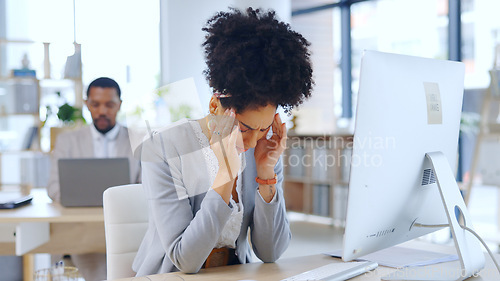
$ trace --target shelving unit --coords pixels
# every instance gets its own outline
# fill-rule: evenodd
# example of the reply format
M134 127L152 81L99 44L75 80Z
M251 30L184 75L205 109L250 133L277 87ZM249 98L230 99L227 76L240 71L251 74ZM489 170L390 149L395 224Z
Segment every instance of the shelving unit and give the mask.
M22 99L22 105L26 105L30 102L37 107L30 107L30 112L39 119L36 125L40 130L43 123L39 121L45 119L45 108L47 105L54 107L60 106L56 92L61 92L63 98L58 98L78 108L83 108L83 89L82 76L81 45L76 42L72 43L74 47L74 54L67 57L65 55L62 59L66 58L66 63L62 65L60 63L55 66L50 61L61 61L61 56L51 56L50 49L52 44L48 42L37 42L30 40L12 40L0 39L0 50L6 53L19 55L24 54L28 56L22 59L23 68L16 64L9 63L10 57L0 55L0 90L0 107L0 116L14 115L12 110L15 106L12 101L6 101L2 105L2 94L9 94L14 90L6 88L2 89L2 84L22 83L24 81L33 81L37 86L37 90L36 97L33 95L27 99ZM38 129L39 136L41 135L48 141L45 145L40 146L40 137L39 138L37 149L45 152L49 151L50 144L48 143L49 137L48 130L44 137ZM13 68L22 68L15 71L25 75L35 75L28 68L36 70L36 77L19 77L15 75ZM35 58L33 66L29 66L31 57ZM47 126L61 126L61 124L54 123ZM9 95L18 98L19 94L11 94ZM56 47L60 47L59 43Z
M74 42L75 54L67 59L66 66L61 66L64 71L63 77L54 79L51 74L51 65L49 49L51 43L44 43L27 40L10 40L0 39L0 50L6 50L7 46L17 53L29 54L29 56L43 58L35 62L36 78L35 71L27 69L24 58L22 70L11 71L13 64L8 61L10 57L0 57L0 83L0 185L28 185L32 187L44 186L48 178L41 175L48 175L49 164L50 134L50 127L56 127L61 126L55 116L46 120L47 105L52 107L54 114L57 110L59 99L79 107L83 105L83 86L81 76L81 63L80 52L81 45ZM56 92L61 92L63 98L57 97ZM27 76L17 76L23 74Z
M344 135L316 136L305 136L289 135L287 142L288 147L284 154L284 184L285 198L288 210L308 214L331 218L334 226L344 226L345 218L351 151L353 135Z
M9 185L15 186L20 185L22 191L28 193L31 187L42 186L49 178L43 173L48 173L47 169L36 169L36 167L47 167L48 161L47 157L41 152L40 139L40 133L41 125L39 107L40 109L40 85L39 80L34 77L9 77L0 79L0 153L2 168L0 171L1 178L0 183L2 186Z
M80 103L80 107L83 102L82 89L83 87L81 78L73 78L69 79L44 79L40 80L41 96L41 101L42 107L49 106L53 112L57 112L57 107L66 102L69 104L76 106L77 103ZM61 121L57 119L54 114L46 120L41 132L42 138L41 143L42 151L49 152L53 151L57 134L67 129L66 127L62 127ZM60 92L61 97L57 96L56 92ZM40 108L45 111L46 111L46 108Z
M39 111L40 103L40 91L39 80L35 78L14 77L10 78L0 78L0 130L3 134L0 138L0 151L19 150L40 150L40 145L39 129L40 125Z

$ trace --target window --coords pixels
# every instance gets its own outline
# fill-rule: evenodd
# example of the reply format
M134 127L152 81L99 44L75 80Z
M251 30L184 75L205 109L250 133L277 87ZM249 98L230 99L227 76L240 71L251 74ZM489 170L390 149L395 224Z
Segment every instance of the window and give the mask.
M308 122L308 129L315 130L315 133L326 133L330 131L352 125L351 120L342 117L349 117L351 110L355 113L355 108L359 75L359 69L362 51L367 49L433 58L446 59L448 42L448 0L424 0L420 1L406 0L350 1L342 1L334 3L322 1L313 1L306 6L303 1L294 0L292 4L293 15L291 24L308 39L312 42L312 57L316 83L315 91L311 101L305 104L307 115L311 111L315 114L321 116L322 120L333 120L334 124L328 124L319 129L309 125L315 122ZM350 7L350 25L346 26L346 7ZM342 39L343 33L350 34L349 43ZM341 69L348 69L351 64L350 73L343 73ZM318 111L315 107L317 103L322 105ZM323 112L329 111L331 115L327 117Z
M463 61L466 65L466 69L465 88L487 88L490 82L489 71L494 66L495 48L500 42L500 22L497 20L500 7L500 1L494 0L468 0L466 1L462 0L462 49Z
M355 107L359 81L359 69L363 50L367 49L385 52L416 56L439 59L447 59L448 22L447 1L439 0L424 0L420 1L404 0L381 0L377 1L367 1L351 6L352 67L353 108Z

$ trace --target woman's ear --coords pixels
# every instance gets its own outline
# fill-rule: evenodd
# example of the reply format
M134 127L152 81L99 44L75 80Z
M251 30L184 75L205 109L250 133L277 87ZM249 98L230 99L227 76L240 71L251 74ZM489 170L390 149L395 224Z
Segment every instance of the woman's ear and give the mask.
M209 103L209 113L213 115L216 115L223 112L222 107L222 106L219 99L214 95L212 95L212 96Z

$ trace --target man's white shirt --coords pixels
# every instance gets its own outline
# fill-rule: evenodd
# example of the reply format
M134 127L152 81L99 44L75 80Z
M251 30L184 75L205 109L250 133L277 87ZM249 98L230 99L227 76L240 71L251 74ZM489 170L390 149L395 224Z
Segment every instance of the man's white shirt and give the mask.
M116 149L116 142L119 131L120 124L119 126L118 122L112 129L105 134L100 133L95 127L94 125L90 125L94 147L94 156L97 158L109 158L116 157L117 154Z

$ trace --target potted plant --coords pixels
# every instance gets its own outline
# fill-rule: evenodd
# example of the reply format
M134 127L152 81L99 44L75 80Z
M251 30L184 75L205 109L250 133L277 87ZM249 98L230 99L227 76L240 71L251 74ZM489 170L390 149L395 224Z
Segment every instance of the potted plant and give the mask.
M61 126L57 127L50 127L50 150L52 151L55 145L55 142L57 138L58 134L62 133L62 132L75 129L87 123L82 114L82 109L71 105L66 102L59 107L56 115L58 119L61 123ZM48 105L47 110L47 114L52 114L52 111ZM60 91L55 93L60 97L61 97Z

